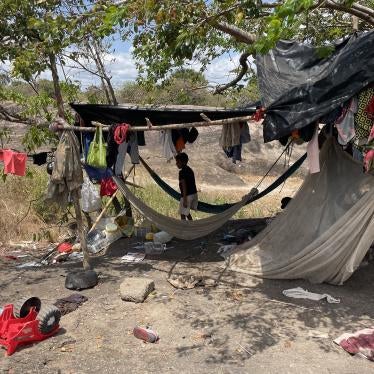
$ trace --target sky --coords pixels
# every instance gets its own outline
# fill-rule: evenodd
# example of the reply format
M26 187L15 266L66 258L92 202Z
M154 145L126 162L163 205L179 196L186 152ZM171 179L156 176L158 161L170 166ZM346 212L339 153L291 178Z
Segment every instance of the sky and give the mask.
M112 82L115 88L121 87L125 82L134 81L137 77L137 71L134 58L133 59L132 52L133 48L130 43L117 40L113 45L114 51L105 58L106 62L106 66L112 77ZM210 64L204 74L207 80L213 85L225 83L235 77L235 72L232 71L239 66L239 54L227 54L222 57L217 59ZM83 89L94 84L99 85L99 79L86 72L75 69L66 68L65 72L74 79L79 80ZM193 62L185 65L199 72L201 65ZM49 73L45 73L43 77L50 79Z
M130 42L122 41L119 36L113 43L113 52L105 57L107 69L112 77L112 83L115 88L120 88L124 83L128 82L135 81L137 77L137 71L132 53L133 48ZM232 54L227 54L213 61L207 68L204 74L209 83L213 85L222 84L231 80L236 76L234 71L239 65L239 54L234 53ZM69 63L64 68L65 74L73 80L78 81L83 90L92 85L100 85L99 78L89 73L73 67L75 63ZM198 71L202 65L193 62L185 66ZM41 73L40 78L51 79L51 75L49 71ZM9 62L4 64L0 64L0 68L9 71L10 67ZM60 68L60 76L64 76ZM91 70L95 70L93 65Z

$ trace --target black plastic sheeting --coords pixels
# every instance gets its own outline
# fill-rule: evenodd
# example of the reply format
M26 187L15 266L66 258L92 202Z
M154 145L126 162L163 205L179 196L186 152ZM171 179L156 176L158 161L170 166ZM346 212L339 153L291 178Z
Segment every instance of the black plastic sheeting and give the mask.
M268 142L288 135L294 130L302 128L316 121L342 104L358 93L366 86L374 81L374 31L357 34L334 44L335 50L328 58L320 58L315 47L293 41L279 41L276 47L267 54L257 56L256 61L259 86L262 98L262 103L266 110L266 115L263 123L264 141Z
M133 126L147 126L145 118L149 118L151 122L155 125L173 124L195 122L202 122L203 120L199 113L205 113L211 120L215 120L252 115L257 108L249 108L225 110L219 109L195 109L167 109L160 107L151 108L134 106L135 107L123 106L119 106L96 104L73 104L72 102L71 106L82 118L85 122L94 121L110 125L110 124L127 122Z

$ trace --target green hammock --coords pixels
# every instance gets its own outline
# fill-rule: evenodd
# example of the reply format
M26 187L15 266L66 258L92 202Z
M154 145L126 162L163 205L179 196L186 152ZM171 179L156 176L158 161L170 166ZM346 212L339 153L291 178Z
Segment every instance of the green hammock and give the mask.
M301 157L270 185L258 194L253 196L247 201L246 205L251 203L259 199L268 194L288 179L302 164L306 158L307 154L305 154ZM140 161L153 179L165 192L175 199L179 201L181 197L181 194L164 181L151 168L140 156ZM238 203L212 204L200 201L198 203L197 210L203 212L213 214L217 214L222 212L233 206Z

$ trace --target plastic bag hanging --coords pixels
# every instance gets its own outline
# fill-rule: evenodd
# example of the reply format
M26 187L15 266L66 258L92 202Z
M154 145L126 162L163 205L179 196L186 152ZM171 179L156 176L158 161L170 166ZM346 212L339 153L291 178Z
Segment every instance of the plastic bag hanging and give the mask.
M93 212L98 210L102 208L101 199L99 193L99 192L95 186L86 175L84 178L84 183L82 184L81 197L82 195L81 202L81 207L83 211L89 213L89 212Z
M90 145L87 157L87 164L94 167L101 168L106 168L107 164L106 163L106 149L107 145L103 141L102 129L99 125L96 130L94 138Z

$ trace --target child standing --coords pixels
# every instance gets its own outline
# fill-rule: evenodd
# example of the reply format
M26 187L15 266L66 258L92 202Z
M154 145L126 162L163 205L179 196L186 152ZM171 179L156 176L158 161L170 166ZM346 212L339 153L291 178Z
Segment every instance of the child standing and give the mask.
M195 182L195 178L193 170L187 165L189 159L187 153L178 153L175 158L176 162L176 166L180 169L179 174L179 185L181 193L181 197L180 202L179 211L182 220L192 220L192 217L190 213L190 209L197 210L198 198L197 191Z

